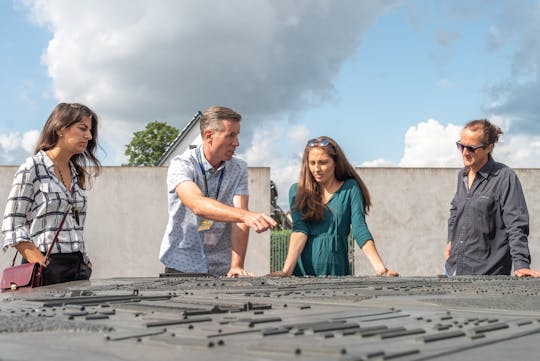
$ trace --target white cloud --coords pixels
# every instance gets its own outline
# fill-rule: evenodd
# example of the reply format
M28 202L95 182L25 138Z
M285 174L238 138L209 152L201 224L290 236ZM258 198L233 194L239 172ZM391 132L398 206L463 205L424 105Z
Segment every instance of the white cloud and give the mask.
M5 151L12 151L19 147L20 142L19 139L20 135L17 133L11 133L7 134L0 134L0 148Z
M394 162L386 160L382 158L381 158L376 159L371 161L367 161L363 162L360 166L363 167L395 167L397 166Z
M31 130L24 133L21 140L21 148L25 151L29 153L33 153L37 144L37 142L39 138L40 132L36 130Z
M17 132L4 134L0 134L0 164L13 164L16 160L17 162L21 159L24 159L32 154L36 145L37 140L39 136L39 131L35 130L30 130L21 135L21 134Z
M293 144L305 144L309 138L310 131L309 130L307 126L303 125L297 125L288 129L288 135L289 141Z
M504 163L513 168L525 167L530 168L536 168L540 167L540 136L536 135L516 134L511 134L507 135L503 135L500 140L495 146L493 153L494 158L498 161Z
M253 137L252 143L245 148L246 150L239 154L241 158L247 161L250 166L265 166L271 168L271 178L274 182L278 191L278 205L284 209L288 209L288 190L292 183L297 182L300 171L301 161L304 144L309 137L309 130L303 125L295 126L287 130L287 134L284 136L284 129L279 123L275 123L259 128ZM282 151L284 143L291 142L297 145L293 148L299 149L299 152L294 154L287 154Z
M259 128L258 132L257 132L247 150L242 156L243 159L247 161L250 166L267 166L274 162L276 158L275 155L279 148L277 144L282 135L282 131L276 124L271 124L267 126Z
M430 119L425 122L422 122L408 129L405 135L405 146L403 156L399 162L399 166L404 167L457 167L461 166L461 158L459 153L456 148L455 143L459 138L462 127L453 124L443 125L434 119Z
M348 0L339 1L279 0L180 1L172 0L96 0L90 1L24 0L37 23L48 27L53 36L43 58L51 78L54 97L62 101L79 101L93 108L103 119L103 134L107 143L123 154L125 138L118 142L109 137L116 133L130 133L152 120L165 121L180 128L190 119L195 111L214 104L230 106L244 115L243 138L249 139L255 127L269 119L287 115L324 102L334 96L333 83L343 63L356 53L363 32L368 29L382 13L394 5L395 1L371 2Z
M433 119L415 125L409 128L405 136L405 146L403 156L399 164L402 167L462 167L462 162L461 156L455 147L455 141L459 139L462 125L458 126L451 124L444 125ZM540 136L536 135L519 134L511 133L503 134L495 146L493 153L495 160L506 164L511 167L540 167ZM510 123L509 119L495 116L489 120L504 130ZM391 163L381 159L364 163L363 166L391 166Z

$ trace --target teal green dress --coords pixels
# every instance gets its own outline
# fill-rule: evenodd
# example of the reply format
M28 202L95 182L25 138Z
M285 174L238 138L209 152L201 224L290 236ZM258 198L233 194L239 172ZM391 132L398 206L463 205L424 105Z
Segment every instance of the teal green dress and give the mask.
M324 219L318 222L304 221L301 212L294 208L294 202L298 187L297 183L292 185L289 192L289 200L293 223L293 232L300 232L306 234L308 238L305 246L299 258L293 273L296 276L316 276L329 275L338 276L351 274L348 256L349 252L348 237L351 231L358 245L362 247L366 241L373 239L365 221L365 215L363 207L363 195L357 182L353 179L347 179L338 191L333 194L326 207Z

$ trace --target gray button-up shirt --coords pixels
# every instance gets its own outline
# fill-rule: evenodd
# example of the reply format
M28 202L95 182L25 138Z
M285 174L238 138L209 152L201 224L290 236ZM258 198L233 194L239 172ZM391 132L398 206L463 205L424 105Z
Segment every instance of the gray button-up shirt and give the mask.
M202 146L194 149L189 149L181 155L174 157L169 165L167 179L169 220L161 244L159 259L166 266L183 272L208 273L216 275L226 275L230 267L232 247L231 238L231 223L215 222L210 230L202 231L197 230L202 218L195 215L178 197L176 193L176 186L183 182L191 181L197 184L204 194L205 190L205 182L198 161L196 152L199 150L206 175L208 188L208 196L215 199L217 193L217 200L232 207L234 195L248 195L248 182L247 165L245 161L235 157L225 162L216 170L210 164L203 155Z
M529 267L530 261L530 255L528 246L529 220L525 198L518 177L508 166L495 162L490 155L489 160L476 175L471 188L467 189L468 178L465 169L459 172L456 193L451 203L450 217L448 221L448 239L451 243L451 252L446 264L446 270L448 275L509 275L513 264L515 270Z

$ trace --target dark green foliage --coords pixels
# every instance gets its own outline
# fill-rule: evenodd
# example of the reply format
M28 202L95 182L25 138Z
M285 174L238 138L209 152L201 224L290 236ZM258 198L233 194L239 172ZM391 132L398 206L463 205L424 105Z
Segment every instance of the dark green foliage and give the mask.
M125 154L128 158L128 163L123 165L132 166L154 166L163 154L167 148L178 135L180 130L164 122L154 121L147 124L144 130L135 132L131 142L126 147Z

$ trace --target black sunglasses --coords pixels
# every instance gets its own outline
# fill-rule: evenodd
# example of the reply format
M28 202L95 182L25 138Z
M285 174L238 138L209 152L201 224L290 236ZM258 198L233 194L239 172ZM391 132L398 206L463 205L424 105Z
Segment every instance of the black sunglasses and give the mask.
M323 147L327 147L331 143L326 139L319 140L314 138L308 141L307 144L310 147L314 147L318 146Z
M478 149L484 149L488 146L486 145L470 146L462 144L460 141L457 141L456 143L457 149L461 152L463 152L464 149L466 149L470 152L473 153Z

